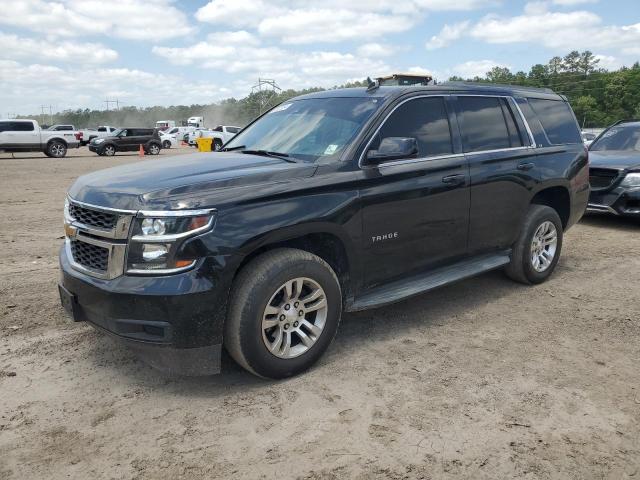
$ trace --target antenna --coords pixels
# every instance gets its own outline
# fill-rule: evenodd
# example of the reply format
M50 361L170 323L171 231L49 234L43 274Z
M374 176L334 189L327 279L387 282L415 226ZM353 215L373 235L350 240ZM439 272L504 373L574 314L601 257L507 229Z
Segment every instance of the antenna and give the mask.
M259 110L258 115L261 115L265 108L282 90L277 84L274 79L266 79L258 78L258 83L251 88L251 93L257 93L258 95Z

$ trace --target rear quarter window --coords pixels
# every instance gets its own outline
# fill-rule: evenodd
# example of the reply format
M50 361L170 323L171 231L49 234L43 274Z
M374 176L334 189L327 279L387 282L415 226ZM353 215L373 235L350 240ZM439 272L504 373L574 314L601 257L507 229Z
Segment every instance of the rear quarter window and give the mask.
M582 138L576 120L568 103L560 100L552 100L529 98L528 101L531 107L536 114L551 144L555 145L566 144L582 144Z

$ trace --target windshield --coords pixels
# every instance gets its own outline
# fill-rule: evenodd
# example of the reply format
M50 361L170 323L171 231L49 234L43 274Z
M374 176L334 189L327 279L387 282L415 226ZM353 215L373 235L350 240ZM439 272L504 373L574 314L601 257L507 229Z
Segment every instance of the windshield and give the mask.
M125 129L118 129L114 132L113 132L112 136L123 136L123 132L127 132L126 131Z
M611 128L604 133L598 140L594 142L590 148L591 151L640 151L640 126L637 126L618 126Z
M225 149L241 148L254 151L259 150L282 153L298 159L314 161L321 157L339 155L354 137L367 120L378 107L381 102L375 98L314 98L288 101L276 107L237 135L226 145Z

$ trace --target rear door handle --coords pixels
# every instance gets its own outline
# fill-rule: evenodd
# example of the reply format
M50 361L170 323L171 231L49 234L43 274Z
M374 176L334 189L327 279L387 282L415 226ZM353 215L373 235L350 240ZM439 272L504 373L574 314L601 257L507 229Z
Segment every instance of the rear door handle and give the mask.
M455 174L457 175L452 175L446 176L442 178L442 182L448 185L454 186L461 185L465 183L465 176L461 174Z
M527 171L532 169L536 166L535 165L534 163L523 163L518 165L518 170Z

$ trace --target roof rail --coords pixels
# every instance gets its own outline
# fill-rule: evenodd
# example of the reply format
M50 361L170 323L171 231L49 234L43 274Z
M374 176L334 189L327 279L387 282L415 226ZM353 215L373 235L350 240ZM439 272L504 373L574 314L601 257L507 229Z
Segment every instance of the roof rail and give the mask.
M474 87L504 88L515 89L526 91L539 92L555 94L556 92L549 88L545 87L534 87L518 85L487 82L459 81L446 81L444 82L440 82L439 85L444 85Z

